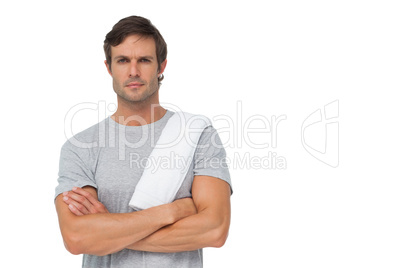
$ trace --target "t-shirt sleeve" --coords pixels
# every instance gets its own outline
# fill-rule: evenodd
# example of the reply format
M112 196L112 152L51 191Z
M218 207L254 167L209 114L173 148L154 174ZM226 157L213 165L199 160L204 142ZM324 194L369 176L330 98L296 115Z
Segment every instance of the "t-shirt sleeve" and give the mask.
M60 194L66 191L70 191L74 187L78 187L91 186L97 188L94 177L94 174L89 167L90 165L90 150L87 148L80 148L74 145L67 141L62 147L61 149L59 165L58 184L55 190L55 198Z
M210 127L205 128L203 132L200 137L195 153L194 170L194 176L198 175L202 175L215 177L225 181L230 185L231 191L233 194L231 179L226 159L226 152L223 146L220 138L217 131L213 126L208 126Z

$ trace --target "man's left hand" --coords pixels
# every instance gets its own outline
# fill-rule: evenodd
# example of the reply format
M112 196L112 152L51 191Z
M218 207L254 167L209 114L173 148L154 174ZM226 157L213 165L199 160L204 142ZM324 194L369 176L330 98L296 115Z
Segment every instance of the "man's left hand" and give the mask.
M109 213L106 207L87 191L83 189L78 187L74 187L71 191L63 193L63 201L67 204L69 208L72 213L78 216L101 213Z

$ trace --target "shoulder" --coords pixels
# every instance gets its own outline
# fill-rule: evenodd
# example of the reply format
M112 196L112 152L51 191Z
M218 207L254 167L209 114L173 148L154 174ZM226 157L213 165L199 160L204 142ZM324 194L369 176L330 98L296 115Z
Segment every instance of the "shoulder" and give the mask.
M62 151L72 151L77 153L81 153L88 152L88 149L94 149L99 147L100 140L106 138L106 125L108 121L108 117L100 122L93 125L75 134L66 140L66 141L62 146Z
M93 125L84 130L80 131L79 133L75 134L67 140L67 144L68 143L79 146L80 147L89 148L97 145L100 139L104 137L105 137L106 125L108 122L108 117L100 122Z

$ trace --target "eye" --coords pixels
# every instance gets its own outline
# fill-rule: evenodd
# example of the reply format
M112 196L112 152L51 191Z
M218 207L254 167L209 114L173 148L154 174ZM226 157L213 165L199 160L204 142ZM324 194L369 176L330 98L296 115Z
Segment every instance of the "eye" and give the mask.
M120 63L124 63L128 62L128 60L123 58L121 59L120 59L116 62Z
M138 61L140 62L150 62L150 60L146 58L143 58Z

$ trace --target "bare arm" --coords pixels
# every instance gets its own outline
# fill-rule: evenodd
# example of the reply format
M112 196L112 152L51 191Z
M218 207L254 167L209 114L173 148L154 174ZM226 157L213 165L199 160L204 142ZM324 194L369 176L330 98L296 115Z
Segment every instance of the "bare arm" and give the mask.
M230 222L230 189L229 184L220 179L208 176L195 176L192 189L193 200L197 208L198 213L194 215L187 217L161 229L141 240L127 247L128 249L157 252L173 252L188 251L206 247L220 247L225 243L228 233Z
M170 204L163 205L137 212L116 214L118 213L102 213L79 216L75 215L71 212L69 207L63 199L64 195L59 195L56 199L56 208L58 215L60 228L66 248L73 254L82 254L105 255L124 249L129 245L138 241L158 230L163 227L195 213L195 208L191 199L184 199L176 201ZM96 190L91 187L85 187L85 190L97 199Z

